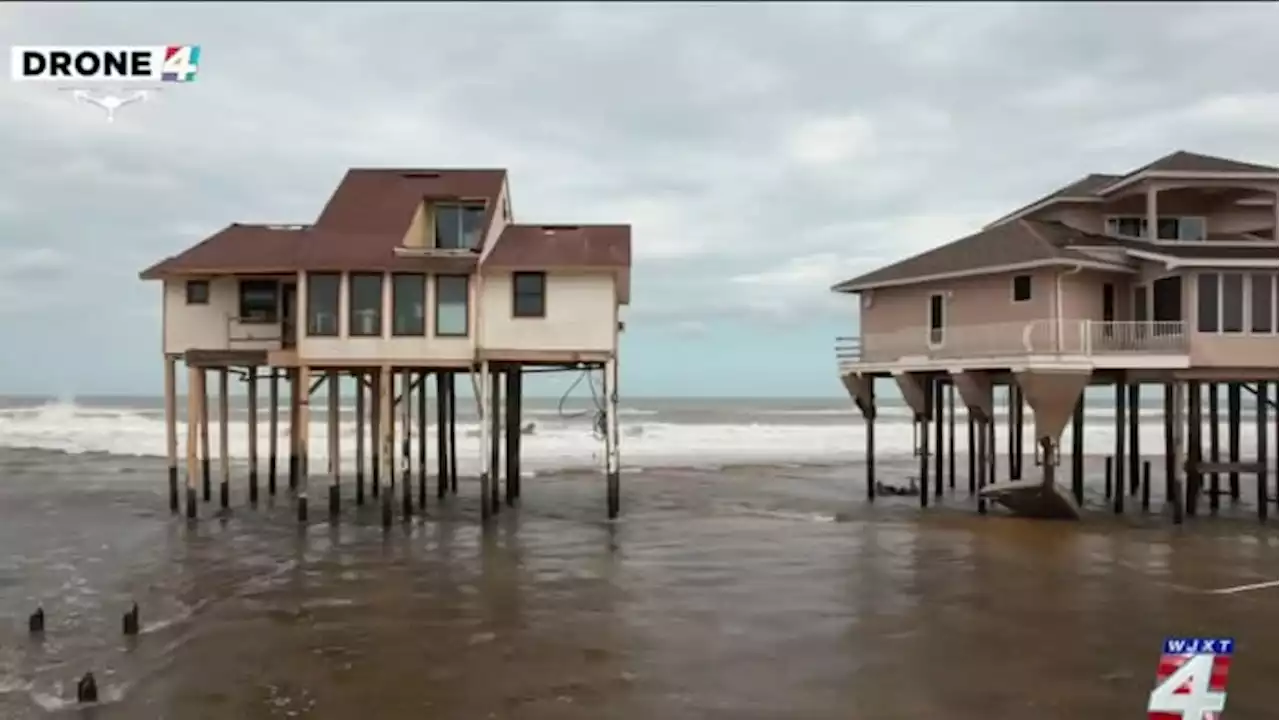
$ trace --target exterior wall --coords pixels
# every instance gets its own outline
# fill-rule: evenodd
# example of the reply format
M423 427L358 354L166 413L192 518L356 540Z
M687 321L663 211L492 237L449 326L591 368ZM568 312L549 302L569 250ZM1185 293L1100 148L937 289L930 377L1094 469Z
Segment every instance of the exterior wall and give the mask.
M1191 363L1193 367L1253 367L1276 368L1280 365L1280 341L1276 333L1250 333L1250 310L1247 295L1245 301L1245 333L1203 333L1198 331L1198 290L1197 271L1186 271L1184 275L1184 316L1187 320L1190 343ZM1276 312L1277 273L1272 272L1272 312Z
M604 272L580 273L548 271L546 277L545 317L539 318L518 318L513 316L512 273L485 273L483 279L480 339L483 348L498 350L564 351L614 351L617 339L617 304L613 274Z
M280 324L241 323L236 319L239 312L238 280L233 277L209 278L209 303L201 305L188 305L186 301L186 280L166 280L163 285L164 353L176 354L191 350L254 350L278 348L280 344Z

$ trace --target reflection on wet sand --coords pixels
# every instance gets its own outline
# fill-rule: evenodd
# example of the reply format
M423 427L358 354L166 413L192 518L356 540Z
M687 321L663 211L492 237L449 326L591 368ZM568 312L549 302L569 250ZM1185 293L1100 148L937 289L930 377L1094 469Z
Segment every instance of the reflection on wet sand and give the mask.
M94 717L101 718L571 718L841 718L1140 717L1152 686L1160 642L1168 633L1236 636L1228 718L1276 717L1277 591L1272 587L1222 596L1203 591L1276 579L1276 533L1249 519L1196 522L1179 528L1094 518L1085 523L1049 523L976 516L964 496L922 514L909 499L886 499L869 508L839 468L736 468L720 472L677 470L636 474L628 479L625 518L613 525L600 521L598 480L567 474L530 481L520 512L504 512L487 532L479 530L470 486L429 520L399 527L384 537L375 512L297 530L288 503L190 529L169 519L153 490L113 491L112 497L7 493L1 537L24 559L0 577L22 577L0 601L8 615L24 619L31 597L49 598L49 638L38 648L24 643L17 624L0 632L0 718L36 717L74 691L68 682L89 667L95 668L108 700ZM142 607L143 633L130 644L119 636L119 611L134 597Z

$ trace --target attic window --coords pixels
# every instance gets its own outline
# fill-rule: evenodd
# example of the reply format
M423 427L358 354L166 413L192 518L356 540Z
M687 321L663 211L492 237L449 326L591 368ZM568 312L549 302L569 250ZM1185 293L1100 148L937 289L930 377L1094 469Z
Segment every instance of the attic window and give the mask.
M408 173L403 173L401 177L407 179L435 179L440 177L440 173L428 172L412 172Z

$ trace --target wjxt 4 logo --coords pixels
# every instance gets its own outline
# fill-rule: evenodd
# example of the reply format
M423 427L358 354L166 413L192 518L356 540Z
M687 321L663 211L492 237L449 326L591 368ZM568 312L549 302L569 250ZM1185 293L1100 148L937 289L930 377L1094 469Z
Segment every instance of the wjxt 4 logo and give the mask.
M196 80L200 68L201 50L200 45L170 45L164 46L20 46L11 48L11 72L13 80L19 82L51 82L63 84L76 101L93 105L105 111L107 122L114 122L116 112L123 107L150 99L161 87L175 83L190 83Z
M1156 686L1150 695L1147 709L1149 720L1219 720L1225 708L1227 694L1226 689L1235 640L1228 638L1193 637L1172 637L1165 640L1157 671Z

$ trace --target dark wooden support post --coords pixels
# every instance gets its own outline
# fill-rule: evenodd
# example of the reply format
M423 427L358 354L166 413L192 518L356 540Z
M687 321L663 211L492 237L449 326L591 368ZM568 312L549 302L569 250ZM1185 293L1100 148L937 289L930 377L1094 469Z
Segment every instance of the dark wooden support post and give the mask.
M1209 461L1215 464L1219 463L1221 459L1220 450L1220 443L1218 383L1209 382L1206 387L1208 401ZM1220 473L1216 470L1209 472L1209 507L1211 513L1217 513L1220 506Z
M328 495L328 506L330 521L336 521L340 515L341 439L341 423L339 372L331 369L325 375L327 388L326 421L329 484Z
M988 435L986 443L987 450L986 457L988 464L986 475L986 481L988 485L995 484L998 455L998 451L996 443L996 421L994 413L986 424L985 429Z
M618 385L618 359L616 353L607 361L604 368L605 432L606 477L608 512L609 520L616 519L620 513L621 502L619 432L617 408L619 400Z
M1023 439L1024 429L1024 404L1021 389L1015 382L1011 382L1008 389L1009 403L1008 421L1009 429L1009 464L1010 480L1021 480L1024 455L1024 443Z
M383 366L378 370L374 383L372 396L375 402L375 424L376 439L374 460L376 464L373 479L373 496L380 499L380 508L381 520L384 531L391 528L394 515L393 490L388 486L394 476L394 430L392 422L392 413L394 398L392 369L388 366Z
M296 493L298 522L305 525L308 521L309 511L309 446L311 377L309 366L300 366L297 371L295 387L298 395L297 420L298 433L297 459L297 477Z
M500 498L501 494L500 481L502 474L502 421L503 371L495 369L491 373L491 384L492 388L488 413L491 426L489 454L490 480L490 503L494 514L498 513L501 506Z
M370 446L371 460L370 493L373 498L379 498L383 488L384 460L385 444L383 434L383 429L386 422L384 418L383 407L387 395L382 388L387 381L386 376L382 369L377 369L370 374Z
M1195 517L1202 484L1201 465L1203 454L1202 434L1203 430L1201 382L1197 381L1188 381L1188 419L1187 476L1185 510L1188 517Z
M229 372L226 366L218 369L219 456L219 469L220 473L219 496L219 505L222 510L228 510L230 499L229 416Z
M418 376L417 415L417 425L418 429L417 442L418 477L418 508L420 513L425 512L427 503L428 451L427 433L428 425L427 398L428 378L429 374L425 371L419 371Z
M520 495L521 470L522 370L521 366L510 366L506 373L505 453L506 465L506 501L509 506L514 506Z
M356 502L357 506L363 506L365 499L365 472L366 450L365 446L366 408L366 381L367 375L362 371L356 371L353 375L356 394L355 401L355 478Z
M947 400L948 429L947 434L948 480L948 486L950 490L954 490L956 486L956 434L955 430L956 418L955 399L956 391L954 381L949 380L947 384L948 395Z
M987 502L980 492L987 486L988 478L992 471L989 455L994 454L994 447L993 434L990 429L994 421L992 417L981 420L975 420L970 410L970 419L971 429L976 424L976 482L978 497L978 514L987 514Z
M268 424L268 496L274 498L277 491L279 428L279 370L272 368L269 375L268 398L269 411Z
M458 466L457 441L457 372L450 372L447 386L448 396L448 444L449 466L449 482L451 494L458 495Z
M1118 378L1115 387L1115 451L1113 467L1114 482L1112 499L1114 512L1121 515L1124 511L1124 500L1126 493L1125 475L1126 463L1126 436L1127 430L1126 415L1127 401L1126 384L1123 380Z
M1163 424L1165 451L1165 481L1166 502L1170 504L1174 524L1181 524L1183 517L1182 495L1179 480L1181 469L1179 462L1181 451L1180 442L1181 412L1178 386L1172 382L1166 382L1163 387L1164 395L1164 409Z
M874 502L876 495L876 473L875 424L877 411L875 396L875 381L873 377L868 382L867 394L868 398L868 407L863 410L864 424L864 436L865 448L864 452L866 495L869 502Z
M1127 406L1126 420L1128 424L1128 463L1129 491L1130 495L1137 495L1139 488L1142 458L1140 446L1140 397L1141 385L1137 382L1132 382L1128 384L1127 395Z
M1228 421L1227 426L1228 462L1234 465L1241 463L1241 429L1242 387L1241 383L1233 382L1227 384L1227 403ZM1233 502L1238 502L1240 498L1240 473L1233 469L1228 475L1230 497Z
M968 474L968 488L971 496L977 491L977 470L978 466L977 453L977 448L976 425L972 410L966 410L967 422L967 452Z
M442 499L446 496L448 490L449 454L447 439L448 421L448 407L445 372L437 371L435 375L437 470L437 498Z
M402 517L408 522L413 516L412 449L413 392L414 388L413 378L414 372L406 367L401 373L401 392L399 397L401 425L400 461Z
M1152 469L1150 460L1144 460L1142 464L1141 497L1141 507L1143 511L1148 511L1150 507L1151 489L1151 473Z
M1268 424L1268 408L1270 393L1268 382L1262 381L1258 383L1255 399L1257 447L1257 461L1258 465L1256 477L1257 511L1260 522L1266 522L1268 516L1269 492L1267 485L1270 435Z
M492 475L496 468L491 436L494 431L494 423L492 417L491 397L495 391L494 374L488 361L482 361L478 370L472 370L476 373L475 378L479 385L479 395L477 399L477 416L480 433L479 449L481 462L480 467L480 502L482 523L488 522L494 511L492 499L496 496L491 492Z
M209 434L209 418L207 380L207 370L202 367L198 369L198 391L200 398L200 440L202 491L202 500L208 502L212 500L211 466L211 456Z
M299 419L299 404L304 391L299 380L299 369L294 368L289 371L290 410L289 414L290 442L288 470L288 484L291 491L297 490L299 476L299 452L300 442Z
M256 505L259 500L259 471L258 432L258 369L255 365L247 369L247 425L249 465L248 472L248 487L250 505Z
M188 364L186 421L187 427L186 448L186 518L193 522L197 517L197 475L199 471L198 440L201 397L199 392L203 370Z
M933 398L931 402L934 427L934 477L935 497L939 498L943 495L945 450L945 423L944 382L941 377L935 377L932 381Z
M164 366L164 402L169 505L172 513L178 513L180 508L178 473L177 404L176 394L177 390L177 358L166 354L163 358Z
M928 411L916 417L917 433L917 450L919 458L919 471L920 479L918 491L920 507L927 508L929 503L929 461L930 457L929 448L929 419L932 413ZM932 404L932 397L930 393L930 404Z
M1085 392L1082 392L1074 408L1072 416L1072 442L1071 479L1073 496L1078 506L1083 506L1084 498L1084 476L1085 454L1084 432L1085 414Z
M1114 470L1114 457L1108 455L1104 460L1104 496L1107 500L1111 500L1113 496Z

